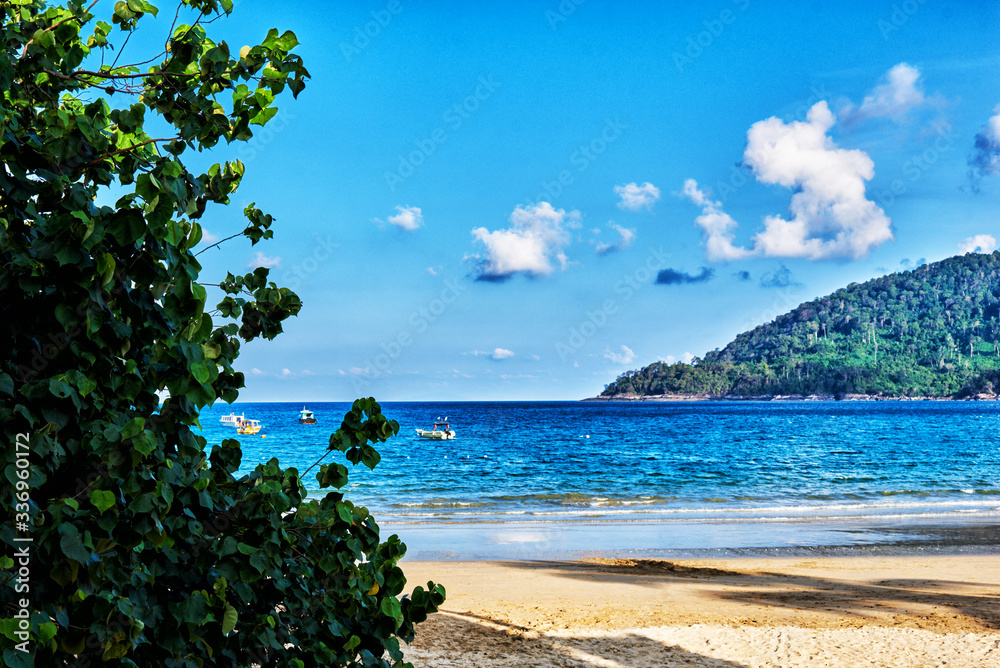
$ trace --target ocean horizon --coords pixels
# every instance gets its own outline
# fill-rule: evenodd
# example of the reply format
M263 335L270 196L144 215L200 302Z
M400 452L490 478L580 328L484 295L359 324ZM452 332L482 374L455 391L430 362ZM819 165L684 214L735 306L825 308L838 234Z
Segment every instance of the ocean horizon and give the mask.
M950 546L967 543L954 529L1000 525L1000 458L994 441L1000 427L1000 404L965 402L733 402L526 402L385 402L383 413L401 424L398 436L377 447L383 459L373 472L362 466L350 467L350 483L342 490L353 503L368 507L385 532L398 533L417 553L442 558L527 558L544 553L582 554L590 550L636 555L779 549L823 549L929 540L933 527L950 527ZM338 428L350 403L248 403L215 406L202 412L203 433L210 445L236 437L244 449L240 475L276 456L282 466L298 469L311 496L321 496L311 464L345 460L340 452L325 454L329 436ZM218 419L231 412L262 421L263 429L258 436L240 436ZM456 439L432 442L415 434L438 418L449 417ZM303 406L316 413L317 425L299 425L298 415Z

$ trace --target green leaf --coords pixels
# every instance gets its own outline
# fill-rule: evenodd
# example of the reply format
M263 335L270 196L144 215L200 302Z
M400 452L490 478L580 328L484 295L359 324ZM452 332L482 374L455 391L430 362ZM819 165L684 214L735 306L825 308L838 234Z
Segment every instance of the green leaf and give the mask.
M56 635L58 628L54 622L45 622L39 625L39 644L43 645L47 645L50 640Z
M61 536L60 541L60 549L65 556L83 565L89 561L92 555L89 550L85 547L75 526L71 524L60 524L58 528L58 532Z
M155 436L153 436L149 430L145 430L133 437L132 446L135 450L145 456L147 456L153 452L158 446Z
M53 379L49 381L49 391L55 396L59 398L66 398L72 395L72 389L69 384L62 380Z
M7 668L34 668L33 654L23 652L13 649L8 649L3 651L4 666Z
M201 384L206 383L209 379L209 371L206 365L202 363L196 363L191 365L191 372L196 381Z
M264 108L258 113L253 116L250 120L250 123L263 126L272 118L275 116L278 110L276 107Z
M236 627L238 619L238 614L236 609L232 605L226 604L222 624L222 632L226 635L230 634Z
M399 600L394 597L387 597L382 599L380 605L380 609L383 614L394 619L397 623L397 624L402 622L402 614Z
M135 417L121 429L120 434L122 440L134 437L144 429L145 419L142 417Z
M286 31L275 41L275 45L280 49L284 51L289 51L299 44L295 34L291 31Z
M205 621L209 613L206 599L200 594L196 592L186 600L178 603L171 603L169 607L174 616L178 621L186 623L201 624Z
M289 50L284 45L294 42L292 46L298 43L293 32L287 31L279 38L277 28L270 28L261 46L267 49L276 49Z
M367 445L362 447L361 452L361 461L370 469L374 469L376 465L380 462L380 455L375 449Z
M156 7L144 0L127 0L127 6L132 12L139 13L149 13L155 16L158 11Z
M339 464L333 464L331 465L321 465L320 472L316 475L320 488L333 487L339 489L348 483L348 472L347 468Z
M80 393L81 397L87 397L97 386L96 381L81 375L76 382L77 387Z
M103 490L95 490L91 492L90 499L91 503L96 507L97 507L101 514L111 508L115 505L115 496L111 491Z

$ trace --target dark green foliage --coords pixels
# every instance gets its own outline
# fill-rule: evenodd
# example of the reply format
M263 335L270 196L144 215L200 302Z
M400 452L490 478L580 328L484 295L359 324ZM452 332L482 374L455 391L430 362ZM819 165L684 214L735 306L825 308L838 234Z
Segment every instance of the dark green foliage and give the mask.
M141 66L112 67L117 44L158 9L144 0L118 1L110 24L96 21L82 2L53 7L35 0L3 4L0 88L3 92L0 186L0 418L4 483L0 488L0 648L5 666L154 666L179 667L402 665L399 646L443 599L444 589L431 583L399 599L406 581L396 563L406 550L394 535L382 543L374 518L335 491L308 501L298 472L273 460L237 480L241 449L234 439L206 450L197 429L199 410L217 400L235 401L244 377L232 367L243 341L274 338L302 305L294 293L269 281L266 268L221 280L222 302L210 312L193 248L202 237L199 221L209 203L227 204L244 172L238 160L191 173L179 158L187 150L246 140L275 114L274 98L287 87L296 96L309 76L294 49L295 35L271 30L261 44L231 53L225 42L210 40L202 24L233 9L230 0L184 0L164 42L168 48ZM356 401L329 445L353 464L377 465L376 445L399 431L372 398ZM254 243L271 237L272 218L250 205L242 235ZM347 481L347 467L334 463L318 472L321 487L341 488ZM27 600L30 656L17 650L21 599ZM118 198L114 206L102 206L94 199L112 186ZM27 577L11 555L28 546ZM156 137L143 129L155 120Z
M868 394L890 396L962 397L997 392L1000 368L1000 251L992 254L969 254L858 284L853 284L828 296L802 304L789 313L739 336L722 350L713 351L691 364L655 363L641 370L626 372L604 390L603 397L624 394L654 395L666 393L757 396L779 394Z

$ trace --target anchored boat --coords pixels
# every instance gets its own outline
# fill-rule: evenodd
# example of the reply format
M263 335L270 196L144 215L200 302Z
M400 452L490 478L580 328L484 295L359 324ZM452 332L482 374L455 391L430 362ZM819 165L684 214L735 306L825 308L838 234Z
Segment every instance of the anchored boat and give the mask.
M261 431L262 427L260 421L252 419L241 419L237 425L237 433L243 435L256 435Z
M433 440L446 440L455 438L455 432L451 429L448 417L436 419L431 429L416 429L417 436Z
M317 422L312 411L308 411L305 407L300 411L299 424L316 424Z
M220 423L236 428L241 420L245 420L245 416L242 414L238 416L234 413L227 415L223 415L220 419Z

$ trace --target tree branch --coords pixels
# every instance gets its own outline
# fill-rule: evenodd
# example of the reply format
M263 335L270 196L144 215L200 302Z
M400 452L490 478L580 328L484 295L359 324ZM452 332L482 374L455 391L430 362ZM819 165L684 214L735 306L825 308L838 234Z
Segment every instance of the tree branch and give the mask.
M91 166L116 155L127 152L139 147L153 143L160 142L174 141L180 139L180 135L176 137L152 139L138 143L130 147L119 149L110 153L100 156L83 165L85 167Z
M79 20L82 25L86 24L79 16L73 15L62 20L44 29L42 32L48 32L71 20ZM27 49L30 44L34 42L33 38L25 44L20 57L24 59ZM84 10L84 14L87 14L100 0L95 0Z
M232 235L213 244L207 247L196 253L195 252L195 257L208 250L212 248L216 247L229 240L236 237L243 235L243 231Z

